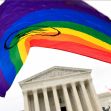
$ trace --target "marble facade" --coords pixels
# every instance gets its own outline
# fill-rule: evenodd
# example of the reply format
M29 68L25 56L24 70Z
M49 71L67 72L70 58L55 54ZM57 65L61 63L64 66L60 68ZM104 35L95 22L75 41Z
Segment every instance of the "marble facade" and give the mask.
M22 89L23 93L24 101L24 105L25 111L102 111L98 97L96 94L92 81L91 74L90 76L91 71L90 69L72 68L66 67L62 67L56 66L51 68L33 76L25 80L20 82L20 85Z

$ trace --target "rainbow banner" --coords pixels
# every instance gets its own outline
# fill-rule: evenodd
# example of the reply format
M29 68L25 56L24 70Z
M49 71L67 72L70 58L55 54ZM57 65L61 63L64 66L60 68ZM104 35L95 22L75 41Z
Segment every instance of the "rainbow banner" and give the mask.
M57 49L66 51L78 54L96 59L109 63L111 63L111 22L108 17L107 17L96 10L84 2L80 0L6 0L0 7L0 96L4 97L6 93L6 92L10 87L13 82L14 79L20 69L24 63L27 57L30 47L43 47Z

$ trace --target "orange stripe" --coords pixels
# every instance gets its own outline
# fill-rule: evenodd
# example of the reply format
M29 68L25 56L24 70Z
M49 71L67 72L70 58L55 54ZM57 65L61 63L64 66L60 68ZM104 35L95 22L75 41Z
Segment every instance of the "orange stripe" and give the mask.
M68 41L66 42L70 41L69 42L79 43L83 45L91 47L97 49L104 51L110 52L111 54L111 51L108 50L104 48L92 43L87 41L75 36L71 35L63 34L61 34L57 36L48 36L34 35L28 36L25 43L26 48L27 52L29 51L30 47L30 41L34 39L39 40L43 39L57 41Z
M70 52L75 53L89 57L93 58L98 59L105 62L111 63L111 53L105 52L97 49L91 48L87 46L86 46L76 43L64 41L58 41L44 40L45 39L39 40L34 39L31 41L30 42L31 47L36 47L34 46L43 47L57 49Z

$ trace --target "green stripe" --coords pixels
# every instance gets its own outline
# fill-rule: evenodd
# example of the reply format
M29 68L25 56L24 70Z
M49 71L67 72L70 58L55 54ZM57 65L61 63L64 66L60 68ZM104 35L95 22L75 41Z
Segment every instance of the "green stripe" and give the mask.
M18 72L22 66L23 64L21 60L21 58L18 50L17 45L15 46L9 50L10 54L10 56L11 60L15 67L16 71L17 74Z
M99 32L93 29L79 24L68 22L58 21L60 22L56 21L58 22L45 22L34 25L31 26L25 29L24 29L17 34L18 37L19 35L19 38L31 31L33 30L37 30L42 31L39 29L46 27L57 27L68 28L73 29L78 31L83 32L92 36L105 42L109 44L111 44L111 37L108 36L101 32Z
M43 25L43 24L47 26L47 25L52 27L56 26L54 27L65 27L73 29L78 31L83 32L92 36L103 41L108 43L111 44L111 37L108 36L103 33L97 31L93 29L82 25L69 22L52 22L54 23L48 22L44 22L46 23L42 23L39 25Z
M78 24L69 22L61 21L57 22L59 21L55 22L56 21L52 22L45 22L33 25L29 27L18 32L18 34L16 35L11 43L11 46L15 46L10 49L10 54L11 60L15 66L17 73L23 64L20 56L19 51L17 47L17 44L16 44L19 40L19 38L23 39L21 37L27 34L31 31L35 30L42 31L42 28L49 27L55 27L68 28L73 29L78 31L83 32L92 36L105 42L109 44L111 44L111 37L108 36L101 32L99 32L91 28Z

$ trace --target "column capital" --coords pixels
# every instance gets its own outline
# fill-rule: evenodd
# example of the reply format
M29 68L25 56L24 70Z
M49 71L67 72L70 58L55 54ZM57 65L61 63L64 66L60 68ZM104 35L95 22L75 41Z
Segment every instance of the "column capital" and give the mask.
M84 87L84 81L80 81L78 85L78 87Z
M72 82L69 84L74 85L76 86L76 82Z
M57 88L57 86L52 86L52 88Z
M76 86L74 87L78 86L78 83L80 86L80 83L78 82L72 82L69 84Z
M93 80L92 79L88 79L87 82L92 84L93 82Z
M75 82L71 82L70 84L75 84Z
M45 87L41 89L44 91L47 91L47 88Z
M68 85L66 84L62 84L62 87L66 87Z
M23 94L27 94L29 92L27 90L23 90L22 92Z
M79 82L80 84L84 84L84 80Z
M32 92L37 92L37 89L33 89Z

